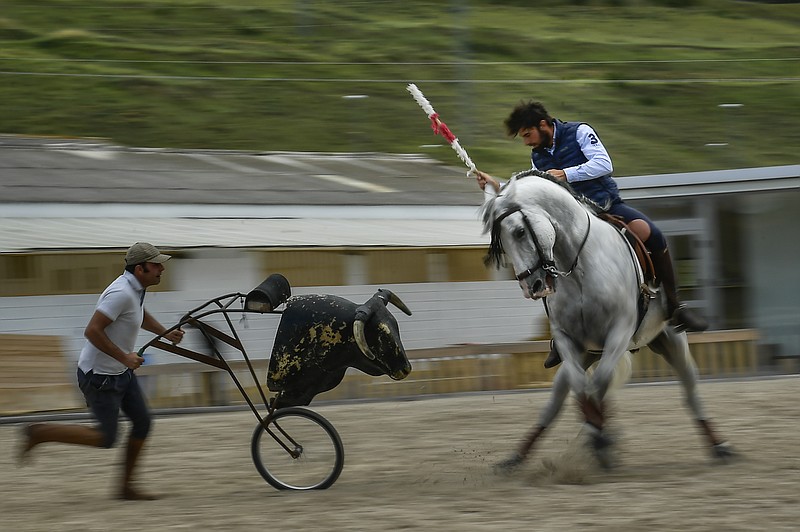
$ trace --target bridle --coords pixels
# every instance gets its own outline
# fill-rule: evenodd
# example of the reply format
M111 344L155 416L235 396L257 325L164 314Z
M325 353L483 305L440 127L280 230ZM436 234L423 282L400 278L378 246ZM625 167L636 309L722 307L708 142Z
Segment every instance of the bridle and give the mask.
M542 247L527 217L520 206L514 206L504 212L495 219L492 235L493 246L497 246L499 252L502 252L499 242L500 223L507 217L518 212L521 214L523 222L528 231L531 236L539 258L536 264L515 276L518 281L522 281L530 276L538 270L541 269L554 278L563 277L567 277L572 274L577 265L581 253L585 245L589 235L591 227L591 221L589 213L587 211L587 228L577 251L573 262L567 271L559 271L556 267L554 260L545 260Z

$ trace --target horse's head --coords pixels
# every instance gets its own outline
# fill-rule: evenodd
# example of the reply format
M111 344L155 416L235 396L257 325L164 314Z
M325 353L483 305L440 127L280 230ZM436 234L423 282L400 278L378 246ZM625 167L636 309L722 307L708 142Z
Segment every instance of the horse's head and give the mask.
M499 264L502 254L506 255L512 266L525 298L539 299L555 293L555 264L553 250L555 243L556 231L549 219L541 213L513 204L503 206L494 221L489 256Z
M491 244L486 259L487 264L492 263L499 267L505 255L510 262L525 297L539 299L555 293L557 277L566 274L558 269L569 265L557 264L560 249L574 240L576 214L585 210L578 204L568 190L550 180L550 175L532 171L515 175L498 196L486 198L482 210L485 232L491 232ZM538 176L520 180L530 175Z

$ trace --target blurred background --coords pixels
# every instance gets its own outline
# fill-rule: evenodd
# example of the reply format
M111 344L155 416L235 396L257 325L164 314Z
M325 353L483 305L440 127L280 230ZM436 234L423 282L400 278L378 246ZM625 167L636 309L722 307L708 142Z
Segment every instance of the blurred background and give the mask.
M35 3L5 0L0 14L2 130L7 133L106 138L128 146L305 151L367 151L417 153L433 140L404 86L416 82L482 168L504 176L525 166L524 152L505 136L501 120L520 99L542 100L555 117L592 123L611 151L618 176L796 163L800 106L797 3L711 0L556 0L540 7L525 1L454 0L397 2L386 0L294 0L90 2L50 0ZM447 150L430 147L426 153L447 163L453 160Z
M556 118L591 123L611 153L623 197L652 217L667 234L681 279L684 298L710 316L715 331L746 330L752 372L800 356L800 284L793 270L800 257L798 200L800 195L800 5L796 2L739 2L720 0L555 0L543 6L521 1L282 0L89 2L4 0L0 16L0 334L6 336L4 353L54 352L65 361L59 379L70 380L85 326L98 294L121 272L123 251L134 241L147 240L174 254L162 286L147 299L165 325L205 299L230 291L247 291L272 272L284 273L298 293L334 293L365 300L379 286L391 287L416 312L412 318L398 317L407 348L425 350L465 344L491 344L482 355L501 354L500 343L547 340L548 333L541 306L522 299L510 271L488 271L481 262L488 240L475 216L483 197L443 138L434 136L426 117L405 89L415 82L481 169L503 178L530 166L528 150L504 134L503 119L519 100L540 99ZM277 321L267 319L248 333L260 358L268 355ZM154 353L153 364L176 362Z

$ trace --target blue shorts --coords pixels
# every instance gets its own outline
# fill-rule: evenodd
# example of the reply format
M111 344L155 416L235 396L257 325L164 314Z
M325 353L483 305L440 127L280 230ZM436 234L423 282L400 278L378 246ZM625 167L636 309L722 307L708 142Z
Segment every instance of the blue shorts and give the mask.
M95 374L91 371L85 373L79 368L77 372L78 384L86 400L87 404L99 422L99 428L105 436L104 447L111 447L115 443L118 431L119 413L121 409L132 422L130 438L144 439L148 435L152 422L151 415L142 390L133 371L129 369L118 375L111 375Z

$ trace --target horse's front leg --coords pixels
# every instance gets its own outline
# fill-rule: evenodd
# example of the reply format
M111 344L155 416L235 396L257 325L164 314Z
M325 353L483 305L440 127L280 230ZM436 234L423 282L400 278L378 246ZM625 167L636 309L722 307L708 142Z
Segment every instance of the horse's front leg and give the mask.
M585 394L587 390L588 382L586 371L591 364L591 361L587 360L586 351L582 345L578 345L574 340L559 327L554 326L551 321L553 341L556 350L562 358L562 363L556 375L564 374L569 389L577 396Z
M519 446L517 450L511 457L496 464L495 469L500 472L510 472L522 464L525 460L536 442L556 419L562 408L570 392L569 376L562 365L557 371L554 379L551 394L546 405L539 415L537 423L529 432ZM585 355L581 365L584 371L596 361L597 357L593 355Z
M512 471L522 464L527 457L536 442L555 419L560 411L569 393L569 382L565 371L559 368L554 378L552 391L547 403L539 416L537 424L531 429L519 446L516 452L510 457L500 462L495 465L495 470L499 472L508 472Z
M620 363L626 360L627 349L636 324L632 323L619 323L609 330L604 342L602 355L588 383L586 393L587 397L594 402L602 414L602 407L603 401L616 376L623 375L626 379L625 371L629 370L628 366L620 366Z
M586 393L578 395L577 399L585 420L585 427L591 438L591 444L598 462L606 469L612 468L611 446L614 442L605 429L606 411L605 397L618 372L628 378L630 370L629 363L622 367L620 363L625 359L627 363L630 357L626 357L628 343L631 335L631 327L621 324L610 331L606 338L602 356L597 365L587 386Z

